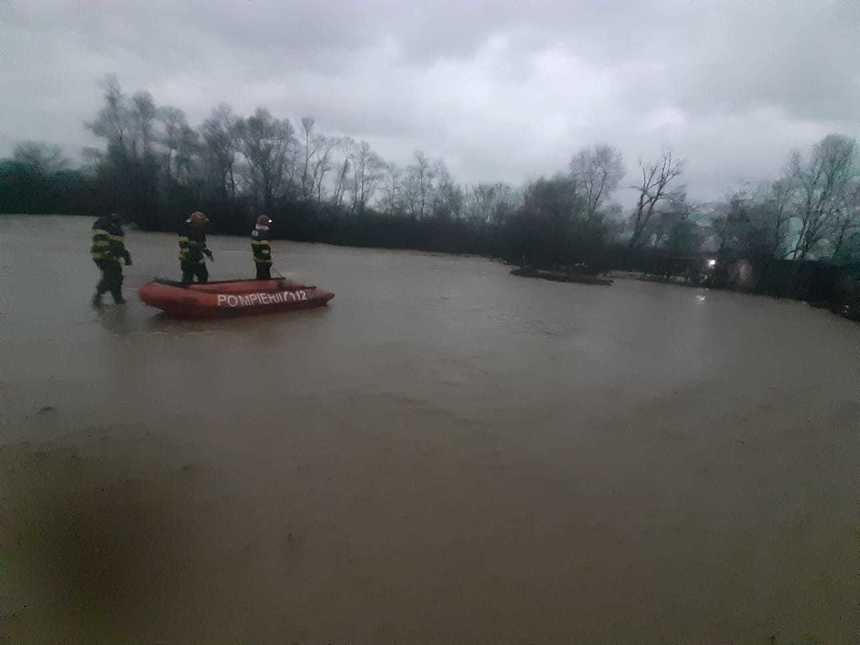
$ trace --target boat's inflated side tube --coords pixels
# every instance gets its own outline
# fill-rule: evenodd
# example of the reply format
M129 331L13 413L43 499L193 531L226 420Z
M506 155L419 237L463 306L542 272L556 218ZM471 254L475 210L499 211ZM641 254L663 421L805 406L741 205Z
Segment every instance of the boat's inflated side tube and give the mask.
M334 297L333 293L314 286L309 286L285 280L267 280L231 281L189 285L158 279L143 286L139 291L140 298L146 304L160 309L172 317L183 318L201 318L235 314L254 314L286 311L324 306Z

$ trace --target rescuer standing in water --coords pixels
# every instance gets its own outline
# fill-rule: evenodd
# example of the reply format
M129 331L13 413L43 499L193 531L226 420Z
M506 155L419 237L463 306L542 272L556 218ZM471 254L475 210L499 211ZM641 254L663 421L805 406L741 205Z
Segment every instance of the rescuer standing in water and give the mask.
M256 269L256 280L266 280L271 279L271 268L272 264L270 238L270 227L272 220L266 215L260 215L257 219L255 228L251 233L251 246Z
M125 246L124 237L120 216L113 212L111 215L99 217L93 225L91 256L101 272L101 278L97 285L92 301L93 306L101 307L103 293L110 292L116 304L126 304L122 294L123 273L120 261L124 260L126 267L132 264L131 257Z
M208 279L208 271L205 264L204 255L213 261L213 253L207 248L205 229L209 221L207 216L199 211L195 211L185 223L185 227L179 234L179 256L182 275L182 283L189 284L196 278L199 283L206 283Z

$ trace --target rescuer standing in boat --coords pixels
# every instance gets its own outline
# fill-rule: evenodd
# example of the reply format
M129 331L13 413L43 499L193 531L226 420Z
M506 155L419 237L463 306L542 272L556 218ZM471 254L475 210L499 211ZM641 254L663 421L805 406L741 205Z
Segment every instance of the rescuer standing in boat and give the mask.
M200 211L196 211L186 220L184 229L179 234L179 256L182 273L182 283L189 284L196 278L199 283L206 283L208 279L208 271L205 264L204 255L213 261L213 253L207 248L205 229L209 221L207 216Z
M272 220L266 215L260 215L257 219L255 228L251 233L251 246L256 269L256 280L266 280L271 279L271 269L272 263L270 239L270 227Z
M123 273L120 261L124 260L126 267L132 264L131 257L125 246L124 235L119 214L113 213L108 216L99 217L93 225L91 256L101 272L101 278L96 287L96 291L92 301L93 306L100 307L102 303L103 293L110 292L116 304L126 304L122 294Z

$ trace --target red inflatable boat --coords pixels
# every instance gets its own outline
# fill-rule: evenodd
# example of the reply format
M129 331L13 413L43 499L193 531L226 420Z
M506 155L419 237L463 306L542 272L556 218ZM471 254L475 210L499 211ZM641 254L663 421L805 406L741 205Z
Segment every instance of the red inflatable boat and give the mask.
M206 284L186 284L165 280L157 279L141 287L139 297L147 305L161 309L170 316L178 318L200 318L236 314L255 314L313 308L325 305L334 297L332 293L313 286L307 286L283 279L211 282Z

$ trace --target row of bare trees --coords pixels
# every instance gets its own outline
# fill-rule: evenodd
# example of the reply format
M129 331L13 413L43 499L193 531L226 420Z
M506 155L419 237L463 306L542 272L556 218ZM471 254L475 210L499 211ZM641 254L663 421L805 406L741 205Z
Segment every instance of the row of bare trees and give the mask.
M743 187L734 191L716 207L712 225L719 251L731 251L738 255L794 260L827 259L838 262L860 261L860 170L857 165L857 145L855 139L832 133L815 144L806 154L796 151L791 154L781 176L774 181Z
M223 202L243 200L251 209L273 211L282 203L298 201L361 213L370 207L387 212L421 219L431 216L459 216L465 200L465 190L456 185L442 160L432 160L418 151L412 163L402 168L387 162L365 141L356 141L349 137L329 136L319 131L313 117L302 117L297 130L289 119L278 118L262 107L246 117L238 116L228 105L218 105L198 129L190 125L182 109L158 105L147 91L127 96L113 76L104 81L104 105L87 127L107 144L104 149L89 149L87 155L94 169L115 177L134 177L138 185L182 188L198 199Z
M802 259L825 244L830 247L825 251L838 256L842 251L849 234L856 230L860 205L860 179L856 166L856 143L854 139L839 135L829 135L815 145L807 157L797 153L792 154L784 181L788 205L793 208L801 226L791 254L794 259Z
M34 144L20 145L0 181L22 195L17 203L45 208L45 201L32 198L37 185L45 189L45 177L62 175L63 190L55 191L55 201L74 193L83 211L92 192L92 208L123 210L145 227L170 228L191 209L201 207L213 213L223 231L242 231L251 215L262 211L304 221L306 239L324 237L322 220L363 217L405 218L415 222L457 221L459 228L488 241L477 245L481 251L546 264L569 263L598 256L609 246L635 252L656 248L677 255L690 255L706 251L767 258L851 260L860 250L860 181L855 140L841 135L828 135L805 153L792 153L782 176L771 182L737 189L716 204L690 203L682 182L684 162L668 150L655 159L639 161L634 183L623 187L635 195L627 211L615 200L626 176L622 153L607 144L584 147L573 155L565 172L517 188L505 183L458 184L443 161L417 152L405 166L387 162L365 141L323 133L312 116L297 121L276 117L263 107L244 117L222 103L198 126L191 125L182 109L158 105L149 92L125 93L114 76L104 81L103 106L87 127L106 145L85 151L86 170L75 176L56 147ZM379 228L362 232L363 243L371 243ZM83 188L70 190L76 179Z

